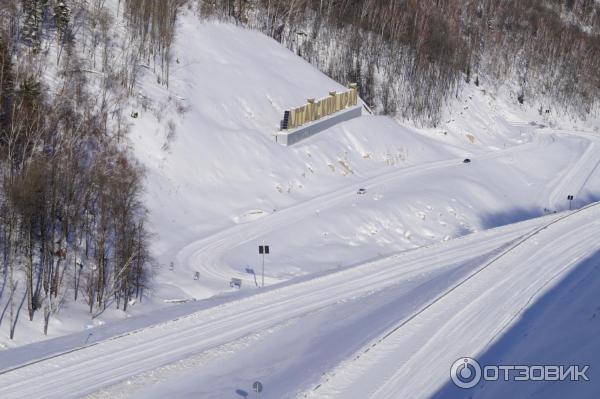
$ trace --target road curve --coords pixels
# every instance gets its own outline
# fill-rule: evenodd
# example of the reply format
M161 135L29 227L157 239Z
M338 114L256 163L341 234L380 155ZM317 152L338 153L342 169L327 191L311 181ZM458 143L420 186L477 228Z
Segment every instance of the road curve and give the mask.
M327 306L333 306L346 300L395 285L404 280L415 278L427 278L427 274L445 268L462 260L491 256L512 243L518 242L539 228L540 224L545 224L560 216L553 216L486 231L459 239L416 250L272 290L207 309L179 319L144 329L133 334L102 342L20 368L0 375L2 398L60 398L80 397L120 382L127 378L204 352L221 345L241 339L252 334L281 324ZM431 292L433 298L439 294Z

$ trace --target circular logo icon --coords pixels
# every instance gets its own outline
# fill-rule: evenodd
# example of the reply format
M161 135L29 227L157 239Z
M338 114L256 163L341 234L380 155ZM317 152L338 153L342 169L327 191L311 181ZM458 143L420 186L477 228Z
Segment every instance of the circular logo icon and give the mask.
M474 359L466 357L465 358L461 358L455 361L451 368L450 372L452 381L459 387L465 389L471 388L478 384L481 379L482 371L478 362Z

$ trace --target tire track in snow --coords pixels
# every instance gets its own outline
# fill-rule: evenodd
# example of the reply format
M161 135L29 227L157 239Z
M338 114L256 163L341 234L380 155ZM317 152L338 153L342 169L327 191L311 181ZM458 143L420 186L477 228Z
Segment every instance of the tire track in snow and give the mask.
M232 277L241 278L245 284L254 285L254 278L245 273L235 270L228 266L222 259L226 252L244 243L257 240L261 237L288 224L297 222L314 213L317 209L322 210L332 207L341 202L355 196L356 187L363 186L373 186L389 184L396 180L450 167L462 167L462 162L456 158L451 160L438 161L394 170L371 177L322 195L307 201L276 212L251 223L233 226L211 236L189 244L180 250L176 256L178 264L186 264L191 271L191 265L200 265L192 270L199 270L201 275L206 277L215 285L222 286ZM550 145L551 142L544 137L535 136L533 141L504 150L485 153L477 158L481 160L492 160L512 154L525 152L532 148ZM265 276L267 283L271 284L283 281Z
M596 202L562 216L536 229L529 233L487 263L457 283L449 289L438 296L408 317L404 319L397 325L370 344L364 348L350 360L341 364L338 368L342 369L352 365L360 361L362 357L382 344L399 332L417 318L425 313L435 305L447 298L470 281L514 252L535 238L541 233L556 225L588 211L600 209L600 203ZM333 377L337 374L338 370L334 369L332 373L323 377L319 383L309 391L300 395L306 397L310 397L320 390L323 386L331 381ZM567 265L551 277L548 281L544 282L543 286L547 286L549 282L555 279L569 267ZM511 324L509 320L494 336L496 336L504 329ZM527 308L522 306L510 320L513 320L522 310ZM536 291L534 295L540 292L541 288Z
M590 179L598 169L600 165L600 136L592 133L570 132L555 129L551 130L539 129L540 134L555 134L561 136L574 136L586 139L590 142L584 153L571 168L562 175L559 179L559 183L551 192L548 198L548 209L555 210L559 208L559 201L566 203L567 195L574 195L577 197L587 185Z
M173 322L161 324L141 331L52 358L38 361L34 364L0 375L0 384L3 388L3 397L55 397L62 394L66 397L73 397L92 392L130 377L203 352L269 327L273 327L290 319L363 293L388 287L406 278L444 267L457 259L469 259L477 253L486 253L530 231L540 221L529 221L518 225L491 230L449 242L345 270L288 286L275 289L196 313ZM403 267L398 267L399 262L403 262Z

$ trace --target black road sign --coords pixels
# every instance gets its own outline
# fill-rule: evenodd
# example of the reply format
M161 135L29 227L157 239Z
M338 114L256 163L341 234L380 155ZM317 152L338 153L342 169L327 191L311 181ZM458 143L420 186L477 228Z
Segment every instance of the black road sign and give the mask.
M254 382L252 387L255 392L259 393L263 391L263 386L261 382L259 381L255 381L257 382Z
M262 246L264 245L260 245L259 248L259 254L269 254L269 247L268 245Z

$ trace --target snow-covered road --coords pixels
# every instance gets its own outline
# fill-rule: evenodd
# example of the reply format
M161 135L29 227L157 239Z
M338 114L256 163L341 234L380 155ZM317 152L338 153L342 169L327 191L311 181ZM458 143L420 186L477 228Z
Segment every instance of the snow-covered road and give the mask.
M147 170L147 203L156 238L157 270L149 290L152 306L136 305L118 322L90 321L84 308L81 321L52 316L54 326L79 333L0 351L0 399L21 398L230 398L251 397L252 382L259 379L266 386L261 398L419 398L437 394L449 380L449 368L456 358L484 354L545 293L600 249L600 199L600 135L587 132L573 132L545 127L562 125L499 95L484 85L468 85L443 124L433 129L417 129L381 116L364 116L339 125L292 147L281 148L270 138L284 109L330 90L345 89L275 42L254 31L219 22L199 24L195 14L182 17L173 53L178 59L167 87L156 88L156 75L139 76L143 111L130 123L136 154ZM258 287L256 244L271 243L264 288ZM229 287L232 276L244 280L240 291ZM571 213L566 195L575 195L574 208L585 207ZM190 301L175 307L163 302ZM33 334L36 321L24 324ZM366 188L367 195L357 195L358 188Z
M349 393L358 392L354 383L369 372L369 365L377 366L359 391L370 395L376 387L382 388L377 395L398 390L407 371L419 361L425 374L435 375L438 385L446 381L447 364L441 360L471 353L489 342L531 299L537 292L575 263L577 259L597 249L596 238L600 232L600 207L592 206L575 214L560 214L487 231L430 247L424 248L223 304L174 321L157 325L143 330L0 375L3 398L54 397L77 397L94 392L134 376L205 352L309 315L314 312L361 298L367 298L389 287L396 287L401 294L403 284L413 285L415 280L426 282L439 273L454 268L460 271L445 279L410 304L402 334L393 334L357 360L344 363L333 379L327 377L317 394L336 396L347 389ZM445 342L444 337L454 336L454 331L474 335L472 339L464 341L464 346L457 345L442 358L438 355L427 358ZM302 380L307 383L326 371L317 369ZM374 327L369 338L375 339L385 332ZM359 342L347 342L358 351L365 340L363 336ZM413 394L422 388L418 383L408 393ZM415 379L431 385L432 378ZM475 328L475 322L480 323L487 328ZM498 307L500 297L508 300ZM409 352L396 355L397 350ZM432 328L422 328L428 322ZM345 332L339 331L342 340ZM414 343L402 341L413 339Z
M46 360L24 350L12 362L3 358L0 382L2 398L79 397L97 392L96 397L128 396L142 390L142 397L161 397L173 391L168 382L175 374L184 379L177 397L222 397L260 377L271 389L264 394L265 399L291 396L381 398L404 396L425 397L447 381L447 369L455 358L478 353L493 341L536 296L599 246L594 238L600 233L599 206L593 205L573 213L561 213L492 229L352 267L277 285L251 296L249 291L206 307L200 302L195 313L148 327L134 323L135 332L100 335L108 339L80 348L81 338L64 339L55 350L45 350ZM356 189L345 187L314 198L246 224L240 224L185 246L177 255L178 265L199 265L204 283L218 291L232 276L245 278L245 285L253 285L253 278L227 266L222 257L242 242L259 240L262 235L299 221L318 210L333 208L354 200ZM582 155L540 194L555 207L567 191L579 194L597 168L600 148L594 136L579 135L588 141ZM464 167L459 160L454 159L418 165L364 178L362 186L410 184L411 179L425 179ZM301 347L332 348L326 356L318 355L308 367L303 355L291 356L282 367L284 372L273 373L268 364L275 362L273 353L288 353L291 324L303 332L295 338ZM527 144L478 156L478 163L519 156L552 144L564 131L538 135ZM185 370L192 367L185 361L209 355L219 360L222 379L215 382L210 373L185 378ZM151 392L143 391L144 384L159 382L158 389ZM252 354L244 354L251 340L258 341ZM253 364L248 374L238 368L248 364ZM268 286L282 281L267 277ZM157 320L168 319L168 311ZM452 350L441 350L450 343ZM415 370L424 374L416 379ZM409 372L412 384L407 384Z
M427 307L410 318L403 321L357 357L346 362L331 372L306 396L324 398L336 397L353 398L367 398L430 397L448 381L450 366L458 359L466 356L475 357L485 351L513 322L551 286L555 284L583 260L600 250L598 239L600 232L600 206L593 205L588 208L557 220L537 231L490 264L438 298Z
M242 279L245 286L254 287L256 281L254 275L230 267L222 258L243 243L260 242L260 238L285 226L293 225L318 211L325 211L329 209L342 208L356 199L356 190L360 187L390 186L395 187L409 186L418 181L428 181L432 176L438 179L443 179L444 174L461 170L464 166L459 158L421 164L405 168L396 168L384 173L366 177L351 187L343 187L274 213L250 223L237 225L189 244L180 250L176 255L177 264L190 269L187 275L193 275L193 270L199 272L202 277L202 285L218 292L223 290L230 278L234 277ZM477 162L481 164L490 161L517 155L523 156L534 149L542 149L553 143L555 139L552 135L541 134L535 135L533 141L501 151L491 151L477 157ZM589 139L584 155L572 168L567 170L568 177L559 176L559 183L571 179L571 174L577 176L581 169L587 166L591 158L600 159L600 148L595 147L593 139ZM559 202L558 198L565 190L562 184L556 186L548 185L545 192L538 193L541 198L552 196L551 205L555 205ZM269 285L282 281L267 275L265 283ZM573 186L578 182L574 182L569 185Z
M552 130L547 133L560 136L576 135L586 139L589 143L586 149L579 159L568 169L560 176L557 177L555 185L549 196L549 209L555 209L560 208L560 203L564 203L564 199L569 195L575 196L575 207L580 201L580 195L583 189L587 186L589 181L595 173L599 173L600 169L600 140L597 134L578 132L569 132L557 130Z

